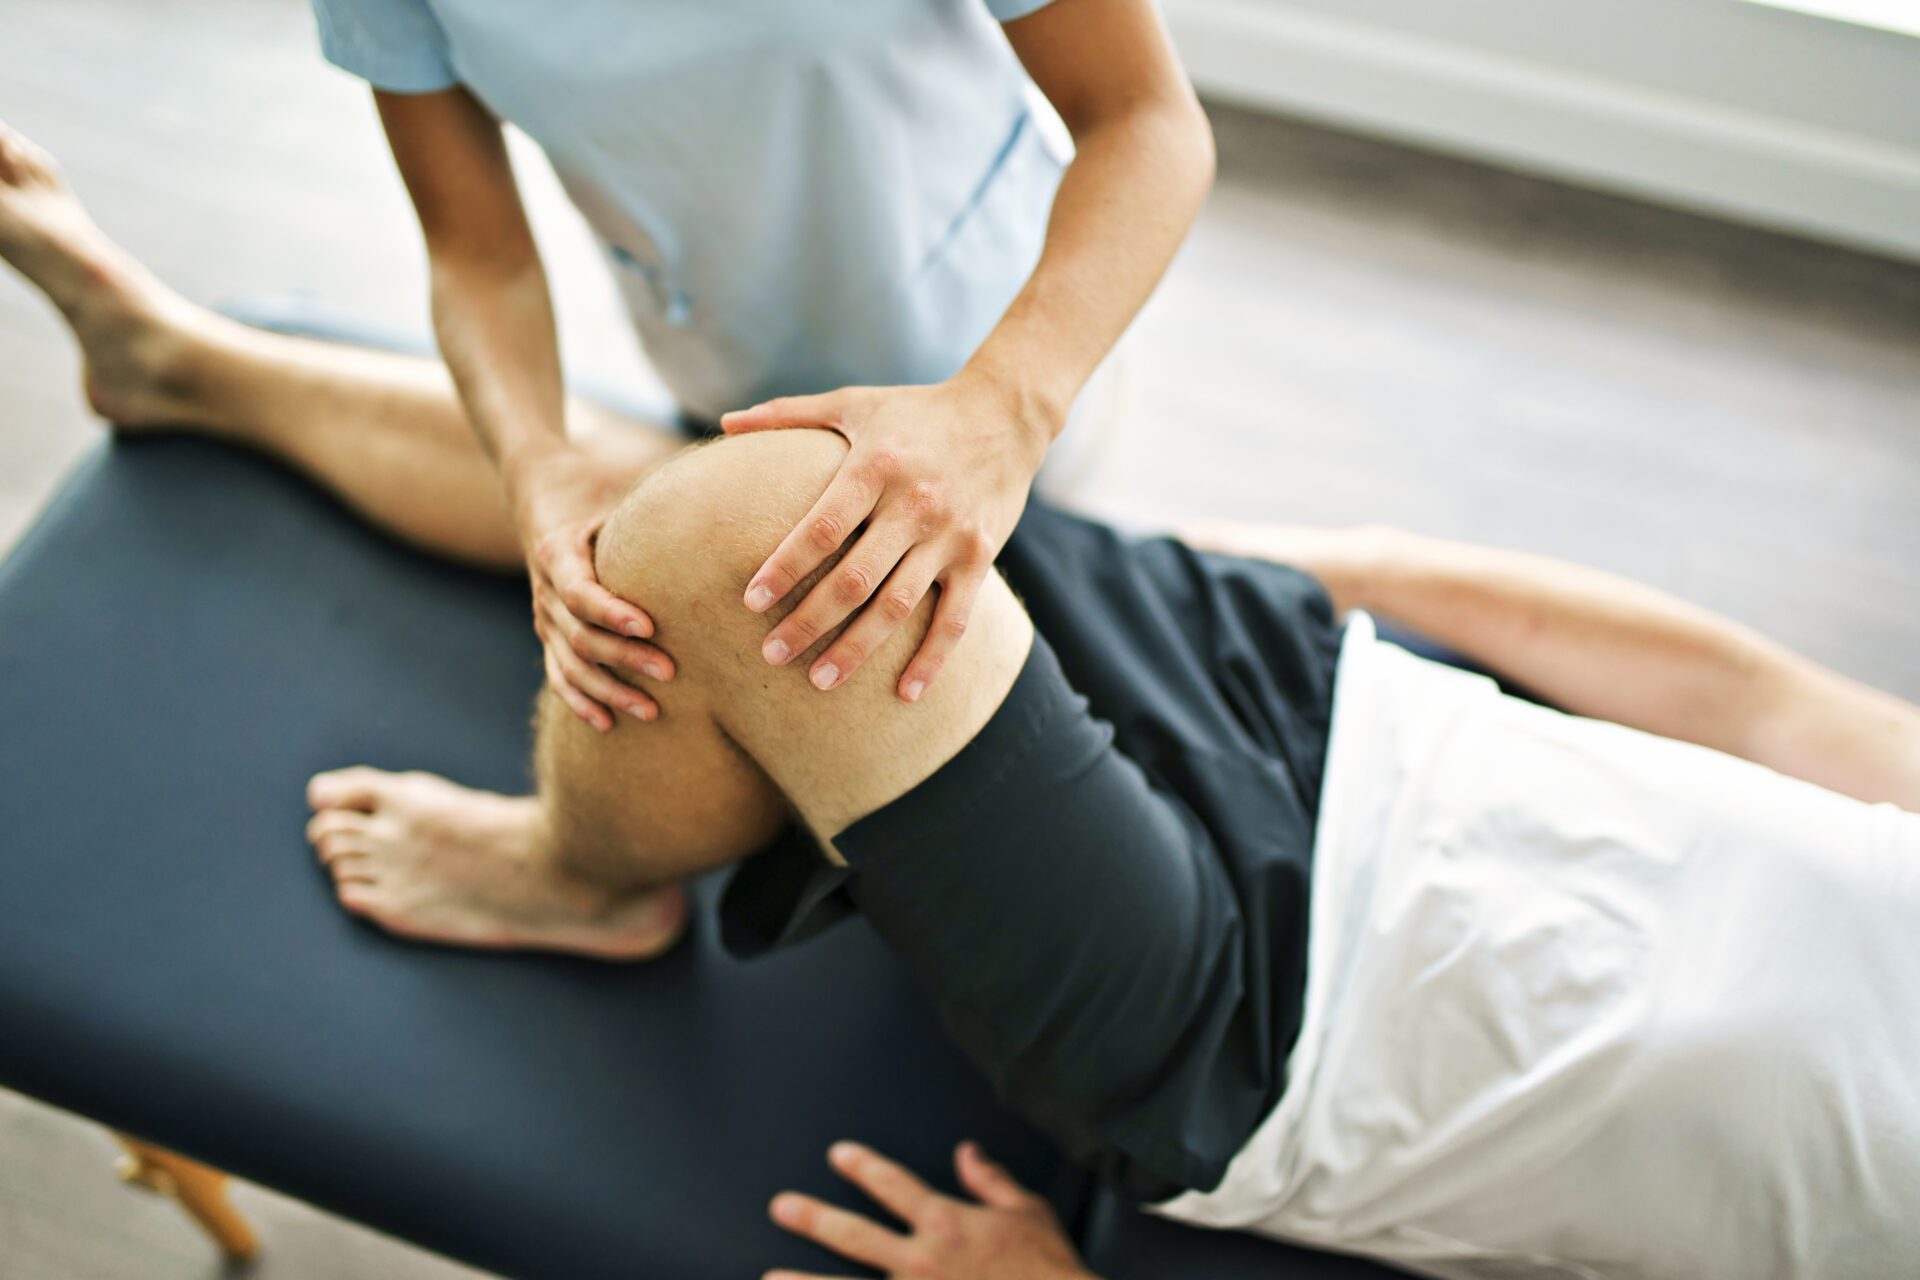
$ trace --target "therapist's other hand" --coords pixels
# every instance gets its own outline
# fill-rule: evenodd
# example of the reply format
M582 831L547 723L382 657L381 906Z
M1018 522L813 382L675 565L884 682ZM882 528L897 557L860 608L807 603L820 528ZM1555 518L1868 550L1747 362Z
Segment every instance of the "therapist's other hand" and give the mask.
M512 471L509 488L529 567L535 628L543 645L548 682L574 714L602 732L612 729L615 709L645 721L658 716L658 704L647 694L615 677L610 668L620 668L666 682L675 674L671 658L646 640L654 634L654 623L642 609L613 595L598 582L594 567L594 544L601 527L632 481L632 475L582 451L564 446L541 455Z
M769 1210L776 1224L848 1258L904 1280L1090 1280L1048 1202L1024 1188L972 1143L960 1144L954 1164L961 1183L978 1202L952 1198L933 1191L903 1167L856 1143L840 1142L829 1151L829 1164L843 1177L858 1186L906 1226L904 1232L802 1194L787 1192L775 1197ZM778 1270L767 1273L763 1280L831 1280L811 1273Z
M899 697L918 701L964 634L978 591L1019 518L1052 432L1009 411L1007 398L985 380L960 378L937 385L846 389L824 394L782 398L723 416L720 423L727 434L813 426L840 432L853 446L828 488L746 585L746 607L761 613L782 599L857 533L838 563L769 634L761 651L768 662L782 666L852 616L852 621L811 667L808 678L820 690L837 687L903 625L935 584L940 588L929 631L897 683Z

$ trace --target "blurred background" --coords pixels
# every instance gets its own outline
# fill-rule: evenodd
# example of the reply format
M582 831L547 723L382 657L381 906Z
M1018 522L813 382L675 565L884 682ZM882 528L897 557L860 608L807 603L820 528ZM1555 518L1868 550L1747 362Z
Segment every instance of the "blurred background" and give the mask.
M1221 156L1218 185L1193 237L1129 342L1133 400L1085 484L1086 506L1136 524L1215 514L1330 524L1375 521L1566 556L1623 572L1729 613L1860 679L1920 698L1920 2L1869 0L1164 0L1177 41L1212 114ZM208 302L289 291L424 333L424 255L363 86L320 61L308 8L294 0L0 0L0 116L53 151L103 228L190 298ZM0 1275L9 1280L213 1275L211 1249L168 1204L136 1201L114 1186L103 1132L0 1093ZM11 544L72 461L101 438L79 392L79 358L41 297L11 278L0 283L0 543ZM641 387L651 380L585 231L531 146L516 151L556 290L569 371ZM453 1276L461 1270L250 1189L242 1204L274 1240L260 1277Z

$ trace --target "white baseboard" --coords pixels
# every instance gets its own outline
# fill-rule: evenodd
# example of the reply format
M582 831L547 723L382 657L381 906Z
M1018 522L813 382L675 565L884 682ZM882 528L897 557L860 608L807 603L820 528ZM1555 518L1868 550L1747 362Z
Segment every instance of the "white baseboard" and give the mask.
M1190 73L1203 92L1649 199L1920 261L1920 149L1789 120L1359 21L1290 7L1282 0L1164 0L1167 18Z

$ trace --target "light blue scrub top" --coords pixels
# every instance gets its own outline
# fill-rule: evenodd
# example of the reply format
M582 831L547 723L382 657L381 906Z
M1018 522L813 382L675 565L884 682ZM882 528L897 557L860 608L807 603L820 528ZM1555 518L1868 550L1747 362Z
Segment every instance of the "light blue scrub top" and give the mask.
M461 85L538 143L605 248L650 360L685 409L706 418L771 397L858 384L934 382L955 373L997 321L1036 263L1062 165L1029 111L1029 82L996 23L1040 9L1048 0L526 0L312 0L325 57L380 89L412 94Z

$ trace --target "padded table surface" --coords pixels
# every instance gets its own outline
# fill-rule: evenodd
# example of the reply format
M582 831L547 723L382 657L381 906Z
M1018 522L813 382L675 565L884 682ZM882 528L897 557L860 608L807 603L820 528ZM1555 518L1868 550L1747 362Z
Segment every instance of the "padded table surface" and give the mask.
M528 707L540 675L523 586L438 564L385 542L311 487L263 460L197 440L114 443L87 459L0 576L0 1082L452 1255L519 1277L744 1277L771 1265L828 1262L766 1222L765 1201L784 1185L839 1194L823 1153L840 1136L864 1138L926 1170L949 1168L951 1143L975 1136L1041 1187L1078 1194L1042 1141L996 1105L874 936L857 921L790 953L743 965L719 952L706 911L683 946L645 966L468 953L404 944L342 914L303 838L305 777L351 761L436 770L475 786L525 790Z
M303 781L315 770L356 762L439 771L472 786L524 790L528 707L540 675L523 584L451 568L393 545L302 480L257 457L202 441L174 437L107 444L85 461L0 572L0 1082L442 1252L518 1278L741 1278L776 1264L852 1272L766 1223L766 1199L789 1185L857 1204L824 1167L824 1147L843 1135L867 1140L924 1172L947 1170L953 1142L976 1137L1083 1228L1091 1262L1112 1277L1358 1277L1361 1264L1147 1220L1092 1189L990 1097L872 933L856 919L793 951L743 965L718 950L709 879L690 939L663 959L637 966L444 950L398 942L340 912L304 838Z

